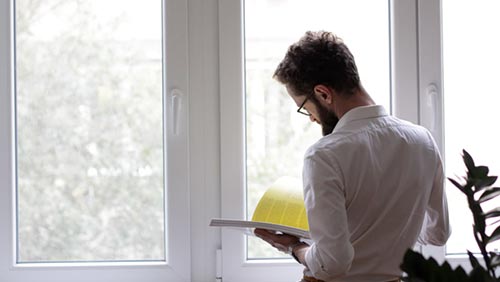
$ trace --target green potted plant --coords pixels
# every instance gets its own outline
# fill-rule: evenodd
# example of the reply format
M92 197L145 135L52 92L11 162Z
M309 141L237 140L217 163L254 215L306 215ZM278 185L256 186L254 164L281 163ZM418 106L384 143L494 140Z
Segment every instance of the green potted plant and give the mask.
M491 187L497 181L497 176L490 176L488 166L476 166L473 159L467 151L463 150L463 158L467 171L466 176L461 180L447 179L453 184L466 196L469 208L473 216L473 234L476 242L480 250L484 262L482 265L477 258L468 250L468 256L473 270L467 274L461 266L453 270L447 261L440 265L432 258L426 258L419 253L409 249L405 254L401 268L405 272L407 276L403 277L403 281L420 282L444 282L448 281L459 282L470 282L468 281L481 282L500 281L497 277L495 270L500 264L500 254L487 251L487 245L500 239L500 225L495 229L489 235L486 230L487 224L486 220L500 217L500 207L484 212L481 204L491 200L500 195L500 187Z

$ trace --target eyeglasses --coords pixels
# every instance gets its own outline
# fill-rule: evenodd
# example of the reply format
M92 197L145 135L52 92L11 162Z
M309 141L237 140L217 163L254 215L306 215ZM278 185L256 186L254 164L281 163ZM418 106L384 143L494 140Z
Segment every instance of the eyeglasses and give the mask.
M311 96L311 95L315 93L314 92L308 95L307 96L300 106L297 110L298 113L308 116L311 116L311 112L310 114L307 109L304 108L304 106L307 101Z

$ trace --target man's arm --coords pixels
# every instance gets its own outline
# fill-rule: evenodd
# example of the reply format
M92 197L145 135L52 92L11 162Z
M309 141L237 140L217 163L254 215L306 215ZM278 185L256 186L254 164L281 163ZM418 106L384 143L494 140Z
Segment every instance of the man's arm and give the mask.
M346 201L343 183L344 183L341 169L334 156L322 151L318 151L306 155L304 162L303 180L304 182L304 197L306 209L308 217L309 230L313 243L307 251L305 255L305 260L308 268L315 277L326 281L333 280L346 274L349 269L354 258L354 249L350 240L350 235L347 220Z
M451 229L449 223L449 219L447 201L444 185L444 173L441 161L439 162L426 212L423 228L418 240L419 243L435 245L440 246L445 244L451 234Z

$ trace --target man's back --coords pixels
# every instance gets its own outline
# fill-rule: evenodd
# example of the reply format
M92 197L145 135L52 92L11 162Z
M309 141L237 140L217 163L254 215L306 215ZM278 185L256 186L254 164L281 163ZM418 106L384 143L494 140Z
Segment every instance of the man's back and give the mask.
M435 222L436 226L428 226L422 238L425 243L444 244L449 235L446 203L443 196L443 175L440 157L434 141L428 131L423 128L387 115L381 106L369 106L356 108L347 113L338 123L333 133L323 138L310 148L306 154L304 166L304 177L305 197L313 240L316 242L306 256L308 266L317 277L328 277L330 281L339 276L339 281L381 281L388 280L400 274L399 268L404 252L414 245L422 228L426 211L435 217L429 222ZM342 270L347 271L344 277Z

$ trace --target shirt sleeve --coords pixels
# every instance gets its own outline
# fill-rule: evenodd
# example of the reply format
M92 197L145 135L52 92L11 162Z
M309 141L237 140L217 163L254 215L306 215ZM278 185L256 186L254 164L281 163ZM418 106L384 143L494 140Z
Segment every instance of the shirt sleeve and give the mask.
M349 269L353 260L354 254L354 250L350 241L350 237L347 222L345 192L344 194L342 172L337 164L334 160L323 155L319 152L312 154L306 154L303 173L305 205L307 212L311 238L313 242L305 256L307 266L315 278L328 281L344 275Z
M441 160L439 160L439 164L437 170L433 183L433 185L425 215L423 227L419 237L418 242L422 244L429 244L439 246L441 246L445 244L451 234L451 229L449 223L449 219L446 193L444 187L444 174Z

